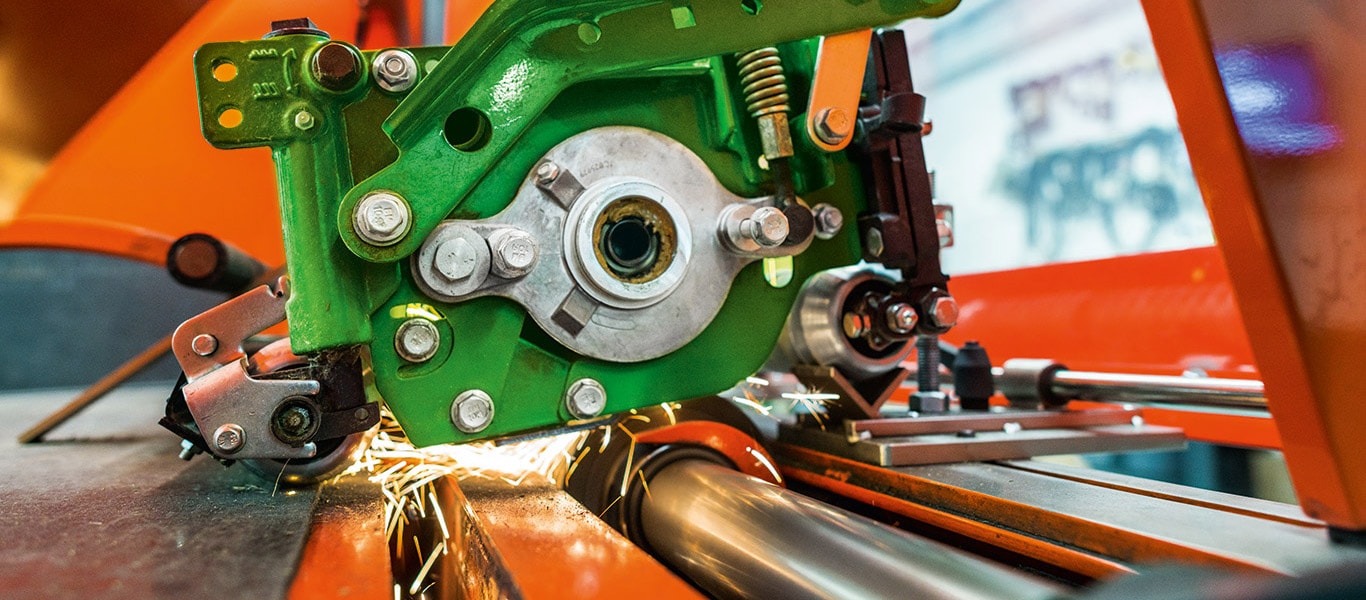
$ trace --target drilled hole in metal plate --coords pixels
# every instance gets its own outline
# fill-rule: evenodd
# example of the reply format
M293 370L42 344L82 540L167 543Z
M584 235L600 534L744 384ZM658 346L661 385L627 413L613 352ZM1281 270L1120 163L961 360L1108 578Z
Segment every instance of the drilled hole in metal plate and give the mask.
M236 78L238 71L237 67L230 61L223 60L213 65L212 72L212 76L216 81L224 83L231 81Z
M225 128L234 128L238 126L243 122L244 116L241 110L234 108L228 108L219 113L218 120L219 125Z
M455 149L467 152L474 152L484 147L488 142L491 136L491 125L487 117L480 111L471 107L465 107L452 112L447 118L444 124L443 133L445 140Z

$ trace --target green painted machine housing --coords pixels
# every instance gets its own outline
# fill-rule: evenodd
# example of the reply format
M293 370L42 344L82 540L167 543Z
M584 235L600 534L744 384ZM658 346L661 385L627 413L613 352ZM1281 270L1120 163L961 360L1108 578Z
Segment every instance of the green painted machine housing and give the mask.
M818 240L791 261L792 281L778 288L766 282L760 261L738 274L718 315L699 336L677 351L653 360L623 365L579 356L552 340L511 300L487 297L454 304L435 301L419 291L407 259L442 220L488 218L506 207L541 156L564 139L600 126L625 125L651 129L677 140L700 156L724 186L743 197L762 196L770 183L761 163L758 127L744 109L733 56L736 52L776 44L781 51L793 101L794 183L807 204L830 203L851 217L862 210L863 193L857 169L841 153L827 154L806 141L800 129L820 35L891 24L910 17L943 15L957 0L745 0L598 0L562 6L554 0L499 0L458 44L449 48L410 48L421 73L416 85L402 94L381 90L368 70L376 51L361 52L362 73L357 84L338 92L319 85L308 65L327 37L303 34L204 45L194 59L205 139L220 148L271 146L278 176L283 233L291 290L287 308L293 351L301 355L350 346L367 346L376 389L415 444L426 445L505 436L571 422L562 397L571 381L593 377L608 391L606 414L717 393L756 371L770 354L803 280L821 270L856 263L860 256L856 227L849 226L831 240ZM373 247L357 238L349 223L357 201L374 189L397 192L413 212L411 232L394 246ZM393 341L399 324L415 316L435 322L443 340L436 357L414 365L397 356ZM487 392L495 403L492 425L478 434L461 433L450 421L450 405L455 396L471 388ZM446 119L461 109L484 120L478 143L456 148L446 138Z

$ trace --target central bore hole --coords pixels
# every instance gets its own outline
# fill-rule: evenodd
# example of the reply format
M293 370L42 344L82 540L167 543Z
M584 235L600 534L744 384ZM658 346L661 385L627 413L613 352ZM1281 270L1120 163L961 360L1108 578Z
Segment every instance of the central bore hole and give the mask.
M659 250L659 236L643 218L635 216L626 216L620 220L607 223L604 227L602 238L603 252L613 270L624 276L638 275L649 270L657 258Z

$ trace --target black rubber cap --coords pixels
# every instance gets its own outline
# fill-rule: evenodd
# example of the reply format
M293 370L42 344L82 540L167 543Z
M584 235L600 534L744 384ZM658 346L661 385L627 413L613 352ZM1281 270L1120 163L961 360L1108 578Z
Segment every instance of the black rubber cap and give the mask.
M961 408L965 410L987 410L990 397L995 393L991 363L986 350L976 341L967 341L958 351L953 368L953 376L955 391L960 401Z

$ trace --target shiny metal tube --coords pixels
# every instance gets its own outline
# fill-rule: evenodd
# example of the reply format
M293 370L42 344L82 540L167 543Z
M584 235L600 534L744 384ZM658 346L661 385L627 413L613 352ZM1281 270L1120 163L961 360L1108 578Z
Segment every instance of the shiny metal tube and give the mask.
M885 598L968 599L991 598L1038 599L1065 596L1061 588L954 549L818 502L760 480L704 460L684 459L665 466L649 481L649 493L641 499L641 523L645 539L656 554L712 595L723 598L818 598L822 599Z
M1146 402L1188 404L1253 408L1267 408L1262 381L1252 380L1089 372L1062 370L1054 375L1052 388L1056 394L1064 397L1113 399Z
M1263 383L1257 380L1073 371L1047 359L1011 359L1005 366L991 369L997 386L1013 403L1043 400L1059 405L1071 399L1263 409L1267 408Z

